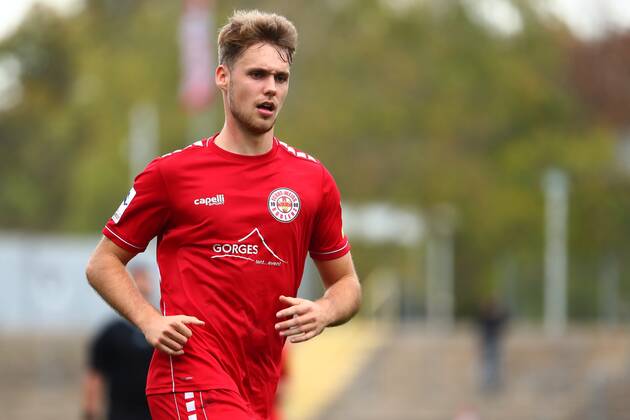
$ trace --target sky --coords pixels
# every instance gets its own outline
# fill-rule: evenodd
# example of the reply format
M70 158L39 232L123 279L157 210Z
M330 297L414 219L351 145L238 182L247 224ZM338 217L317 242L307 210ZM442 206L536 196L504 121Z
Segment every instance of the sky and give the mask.
M573 32L583 38L592 39L602 35L612 29L630 29L630 1L626 0L530 0L541 13L557 17L566 22ZM500 33L509 35L520 31L522 24L520 15L516 8L507 0L462 0L474 17L489 25Z
M615 28L630 29L630 1L626 0L533 0L542 8L566 21L577 34L584 37L595 37L601 34L603 28ZM80 9L83 0L4 0L0 10L0 39L7 36L15 30L26 13L35 2L41 2L52 6L63 13L72 13ZM509 33L517 31L520 27L520 19L507 0L466 0L467 5L473 5L478 16L492 25L501 32Z
M0 6L0 39L10 35L17 27L28 11L34 3L43 3L51 6L63 13L71 13L80 9L83 0L3 0Z
M587 35L597 35L602 27L613 27L625 29L630 29L630 1L626 0L539 0L540 2L549 3L553 11L558 14L571 25L572 28L576 28L581 33Z

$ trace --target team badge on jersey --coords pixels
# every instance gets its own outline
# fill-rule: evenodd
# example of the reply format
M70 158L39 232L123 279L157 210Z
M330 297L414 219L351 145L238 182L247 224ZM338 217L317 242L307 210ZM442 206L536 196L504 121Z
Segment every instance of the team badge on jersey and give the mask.
M277 220L284 223L288 223L294 220L299 213L301 205L299 197L293 190L286 188L277 188L270 193L268 200L268 208L272 216Z

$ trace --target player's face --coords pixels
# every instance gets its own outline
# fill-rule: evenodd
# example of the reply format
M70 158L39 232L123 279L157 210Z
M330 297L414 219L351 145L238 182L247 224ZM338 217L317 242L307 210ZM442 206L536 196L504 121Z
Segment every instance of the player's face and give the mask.
M231 115L241 127L253 134L258 135L266 133L272 129L288 92L290 65L284 58L282 50L269 44L261 43L249 47L237 60L229 71L229 79L227 85L227 108Z

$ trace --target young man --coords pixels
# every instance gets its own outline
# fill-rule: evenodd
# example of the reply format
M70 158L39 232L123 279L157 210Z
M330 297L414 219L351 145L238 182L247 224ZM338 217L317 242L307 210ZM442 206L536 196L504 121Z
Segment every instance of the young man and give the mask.
M153 419L203 419L256 420L269 418L277 384L284 341L304 342L320 334L327 327L344 323L357 312L360 302L360 285L350 257L350 246L342 230L340 196L332 177L318 160L283 143L274 137L274 124L288 92L290 67L298 36L292 23L280 16L252 11L235 13L219 34L219 62L214 79L224 98L225 123L219 134L152 161L134 182L133 188L103 230L104 236L91 257L86 273L90 283L108 303L143 331L148 342L156 348L148 375L147 396ZM140 296L123 267L137 253L142 251L154 236L158 236L157 258L161 274L161 314ZM323 297L315 301L295 298L308 252L315 261L326 290Z

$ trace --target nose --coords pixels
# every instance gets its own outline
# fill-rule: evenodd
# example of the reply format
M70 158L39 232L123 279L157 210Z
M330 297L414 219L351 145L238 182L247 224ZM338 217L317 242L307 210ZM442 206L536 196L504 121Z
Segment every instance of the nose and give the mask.
M274 96L276 93L277 87L276 89L276 85L275 76L271 75L265 79L264 90L264 94L267 96Z

